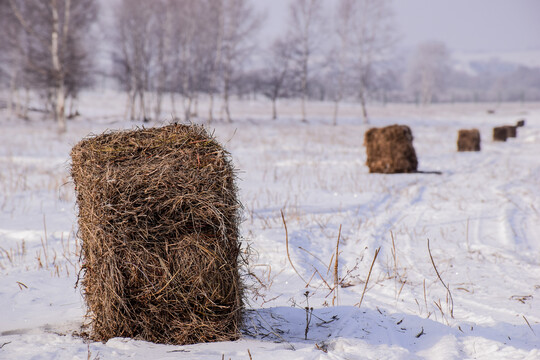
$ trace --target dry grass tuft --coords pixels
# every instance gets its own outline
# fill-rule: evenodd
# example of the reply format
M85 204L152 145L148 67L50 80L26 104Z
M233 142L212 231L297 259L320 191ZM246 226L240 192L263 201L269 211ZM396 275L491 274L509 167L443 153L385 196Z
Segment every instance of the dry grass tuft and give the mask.
M468 151L480 151L481 147L480 146L481 140L480 133L478 129L472 129L468 130L462 129L458 131L458 135L457 146L459 152Z
M79 212L79 236L82 241L83 276L82 281L83 291L92 325L91 339L102 341L115 337L130 337L159 343L178 344L232 340L239 338L243 293L239 273L240 244L238 238L239 207L234 173L229 154L202 127L173 124L166 127L106 133L84 139L71 150L72 164L71 173L76 187Z
M413 139L412 133L409 127L404 125L393 125L382 128L373 128L368 130L365 134L364 143L367 153L367 165L371 173L407 173L416 172L418 163L414 147L412 143Z

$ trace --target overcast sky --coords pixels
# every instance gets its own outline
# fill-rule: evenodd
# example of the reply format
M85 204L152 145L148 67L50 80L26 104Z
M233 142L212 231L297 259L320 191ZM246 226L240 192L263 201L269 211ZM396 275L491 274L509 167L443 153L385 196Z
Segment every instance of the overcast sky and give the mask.
M393 0L393 6L395 11L397 28L401 35L400 46L405 47L411 47L428 40L437 40L444 41L453 51L478 52L540 50L540 0ZM268 11L268 18L262 31L261 35L265 37L275 37L285 30L288 14L288 4L290 0L253 0L260 9ZM327 11L330 15L331 8L338 0L325 0L327 4Z

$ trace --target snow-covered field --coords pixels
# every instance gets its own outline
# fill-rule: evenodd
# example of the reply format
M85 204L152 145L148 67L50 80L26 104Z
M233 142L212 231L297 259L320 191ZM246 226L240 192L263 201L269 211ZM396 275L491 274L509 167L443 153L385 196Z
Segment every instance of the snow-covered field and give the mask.
M233 342L178 346L167 346L118 337L105 343L89 343L76 335L84 321L85 307L76 284L79 256L74 189L69 178L69 151L74 144L89 133L135 126L122 120L124 98L114 94L87 94L80 105L81 117L70 122L67 135L57 135L53 122L36 119L29 123L7 119L0 111L0 359L372 359L540 359L540 104L467 105L455 104L418 108L409 104L372 108L372 127L404 123L412 128L420 170L442 172L392 175L368 174L363 136L368 126L361 124L358 105L343 105L344 118L338 126L331 126L332 104L310 104L310 123L299 123L296 103L281 103L282 120L268 120L269 104L262 102L239 102L232 105L238 120L229 125L217 121L209 127L232 154L239 176L240 197L245 209L242 236L251 253L248 301L242 340ZM457 129L478 127L483 137L481 153L456 153ZM525 117L527 126L518 129L518 137L502 144L491 141L491 127L513 123ZM495 114L486 114L487 109L496 109Z

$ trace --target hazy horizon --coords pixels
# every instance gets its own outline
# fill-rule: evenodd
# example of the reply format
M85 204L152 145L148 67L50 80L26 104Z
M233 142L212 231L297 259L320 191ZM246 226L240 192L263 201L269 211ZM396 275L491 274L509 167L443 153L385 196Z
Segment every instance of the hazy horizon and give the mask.
M400 37L398 47L403 48L411 48L425 41L434 40L445 42L452 51L463 52L508 52L540 50L540 0L451 0L393 0L393 7L396 19L395 24ZM291 0L274 0L270 2L255 2L257 8L263 12L267 12L267 17L261 30L261 37L273 39L286 31L288 19L288 7ZM335 1L325 0L329 19L333 18L333 5Z

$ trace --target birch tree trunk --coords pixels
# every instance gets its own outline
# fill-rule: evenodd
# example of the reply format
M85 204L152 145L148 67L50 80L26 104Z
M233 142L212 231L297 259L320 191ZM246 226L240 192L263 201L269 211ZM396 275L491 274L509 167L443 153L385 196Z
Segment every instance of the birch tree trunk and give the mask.
M342 100L344 95L344 80L346 68L346 62L349 57L348 55L351 51L349 38L350 34L353 30L352 21L356 11L356 0L340 0L338 4L335 20L335 31L340 41L338 68L338 79L336 93L334 103L333 125L337 125L337 121L339 109L339 104Z
M316 47L317 35L316 30L321 30L318 28L322 23L321 19L322 7L322 0L295 0L290 3L289 14L290 12L290 33L296 40L298 44L298 54L297 61L300 84L301 106L301 110L302 122L307 122L306 107L306 103L308 96L309 66L311 56Z
M139 94L140 110L140 114L142 114L142 118L145 122L148 120L146 110L144 94L144 90L141 90L137 93Z
M170 96L171 108L173 120L177 118L176 111L175 101L174 94L174 90L171 89Z
M214 88L216 86L219 69L221 62L222 50L224 26L225 14L225 10L223 4L223 0L219 0L218 11L218 22L216 47L215 51L216 51L213 65L213 69L210 80L210 90L209 106L208 123L212 123L213 119Z
M10 94L8 104L8 113L11 118L14 114L14 99L16 88L18 73L18 71L15 71L12 75L10 81Z
M306 109L306 104L305 106L307 95L307 84L308 66L307 61L303 61L302 71L301 84L301 90L302 94L301 101L301 113L302 117L301 121L303 122L307 122Z
M198 108L199 100L198 102L199 97L198 93L195 93L194 96L194 105L192 114L194 117L198 117Z
M26 120L28 120L28 114L30 103L30 89L27 87L25 87L25 102L24 107L21 106L20 108L22 112L20 116L21 117Z
M66 130L65 105L65 95L64 72L61 65L60 58L60 50L59 37L60 29L57 0L51 0L52 21L53 19L51 38L51 52L53 68L56 77L55 100L55 115L58 126L59 133L64 133ZM67 27L68 19L65 20L64 30L68 31ZM70 6L70 1L66 0L66 7ZM66 8L66 15L69 16L69 10Z
M160 118L162 109L163 94L165 89L167 78L167 73L169 69L169 57L172 39L172 31L171 27L172 23L171 16L171 11L166 11L163 25L159 23L158 46L158 54L157 58L159 70L158 81L156 89L155 119L157 120Z
M165 85L166 73L165 57L164 52L165 52L164 45L164 39L160 37L160 43L158 46L158 57L157 61L158 61L160 67L157 81L156 92L156 100L154 112L156 121L160 119L161 113L162 98L163 90Z
M230 80L230 72L228 69L224 71L224 77L223 82L224 80L223 99L223 107L225 111L226 117L226 121L230 123L232 122L229 106L229 102ZM226 64L225 66L230 66L230 64Z
M192 66L191 57L191 51L190 49L193 36L191 31L188 31L188 35L186 40L185 47L182 53L182 62L184 65L182 80L183 101L184 109L184 116L186 121L190 121L192 100L190 85L190 66Z
M363 123L365 124L369 124L369 120L367 111L365 95L364 90L361 90L359 95L362 109Z
M309 60L310 53L309 46L309 28L311 20L309 16L305 25L303 37L303 52L302 56L301 85L301 91L302 95L301 102L301 106L302 122L307 122L306 109L306 102L308 87L308 82Z
M137 93L135 76L132 73L131 78L131 90L128 95L130 99L130 120L135 120L135 106Z

